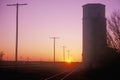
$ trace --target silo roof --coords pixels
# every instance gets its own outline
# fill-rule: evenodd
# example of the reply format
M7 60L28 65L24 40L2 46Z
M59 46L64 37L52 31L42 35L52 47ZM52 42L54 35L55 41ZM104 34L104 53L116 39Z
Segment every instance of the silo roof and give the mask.
M100 3L90 3L83 5L83 7L88 6L104 6L105 8L105 5Z

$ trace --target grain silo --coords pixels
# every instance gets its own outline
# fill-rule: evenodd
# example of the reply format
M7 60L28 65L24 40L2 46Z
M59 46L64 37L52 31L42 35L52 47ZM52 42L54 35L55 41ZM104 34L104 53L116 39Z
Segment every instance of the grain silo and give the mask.
M93 65L99 62L102 57L102 53L103 55L107 44L106 37L106 25L105 10L105 5L97 3L98 4L87 4L83 6L83 55L82 53L83 57L83 62L88 65Z

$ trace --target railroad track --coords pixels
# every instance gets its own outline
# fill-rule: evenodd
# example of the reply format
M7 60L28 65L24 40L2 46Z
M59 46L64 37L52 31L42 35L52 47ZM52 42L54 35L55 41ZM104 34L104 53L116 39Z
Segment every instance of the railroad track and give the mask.
M64 80L69 76L75 71L79 68L77 66L77 68L70 70L65 71L51 76L43 80Z

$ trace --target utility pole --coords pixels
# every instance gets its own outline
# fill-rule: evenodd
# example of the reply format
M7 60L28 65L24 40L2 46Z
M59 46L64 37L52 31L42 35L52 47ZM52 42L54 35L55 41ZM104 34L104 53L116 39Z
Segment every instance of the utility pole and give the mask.
M15 6L16 8L16 36L15 49L15 60L17 63L18 59L18 16L19 6L26 5L28 4L24 3L26 4L21 4L17 3L15 4L7 4L7 6Z
M63 46L62 45L63 49L63 60L65 63L65 48L67 47Z
M66 51L68 52L68 61L69 59L70 53L69 55L70 50Z
M54 54L53 58L54 64L55 62L55 51L56 47L55 42L56 44L56 39L58 39L58 37L50 37L50 39L53 39L53 56Z

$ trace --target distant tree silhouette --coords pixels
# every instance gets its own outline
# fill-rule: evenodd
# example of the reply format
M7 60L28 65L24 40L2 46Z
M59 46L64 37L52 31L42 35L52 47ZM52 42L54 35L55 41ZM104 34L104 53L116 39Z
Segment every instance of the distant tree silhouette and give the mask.
M118 10L119 11L114 11L111 15L109 19L108 17L107 24L107 40L108 46L115 49L120 52L120 11Z
M0 61L4 60L3 59L4 54L5 55L3 51L1 51L0 54Z

